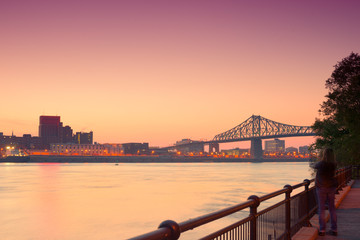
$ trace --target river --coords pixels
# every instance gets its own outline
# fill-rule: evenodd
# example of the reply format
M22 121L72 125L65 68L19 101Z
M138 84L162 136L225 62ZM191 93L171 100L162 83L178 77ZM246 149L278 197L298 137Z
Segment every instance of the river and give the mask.
M244 201L251 195L262 195L280 189L286 184L295 184L311 178L311 173L308 162L272 162L270 163L120 163L116 165L112 163L79 163L75 164L57 163L38 164L34 163L0 163L0 233L1 239L12 240L46 240L50 239L73 240L82 239L87 240L124 239L136 236L156 229L161 222L168 219L180 222L230 206ZM244 211L222 220L183 234L180 239L196 239L232 222L237 218L245 216L249 213ZM262 207L268 206L264 203Z

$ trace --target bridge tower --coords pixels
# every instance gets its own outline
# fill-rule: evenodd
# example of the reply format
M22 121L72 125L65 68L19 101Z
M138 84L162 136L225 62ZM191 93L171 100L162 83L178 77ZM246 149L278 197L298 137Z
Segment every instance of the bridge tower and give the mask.
M250 150L251 158L258 159L264 158L263 157L262 142L261 138L251 138L251 146Z
M209 153L210 153L214 152L219 153L219 143L209 143Z

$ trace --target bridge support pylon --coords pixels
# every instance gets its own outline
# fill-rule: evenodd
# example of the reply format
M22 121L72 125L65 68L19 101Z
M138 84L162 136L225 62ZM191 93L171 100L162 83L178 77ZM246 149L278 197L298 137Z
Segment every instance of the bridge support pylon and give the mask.
M252 138L251 141L251 148L250 150L251 158L258 159L263 158L262 142L261 138Z
M210 153L214 152L219 153L219 143L209 143L209 153Z

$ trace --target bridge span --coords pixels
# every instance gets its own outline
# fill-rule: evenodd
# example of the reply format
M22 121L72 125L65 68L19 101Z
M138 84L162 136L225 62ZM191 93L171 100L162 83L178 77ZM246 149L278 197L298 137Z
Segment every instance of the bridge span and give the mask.
M219 143L237 142L244 141L251 141L251 148L250 150L252 158L262 158L263 153L262 146L262 139L281 138L290 137L313 136L317 135L310 126L298 126L280 123L263 117L259 115L253 115L240 124L229 130L222 133L216 135L212 140L208 141L197 141L193 143L190 143L168 147L166 149L174 149L184 147L187 145L196 144L209 144L209 152L219 151Z

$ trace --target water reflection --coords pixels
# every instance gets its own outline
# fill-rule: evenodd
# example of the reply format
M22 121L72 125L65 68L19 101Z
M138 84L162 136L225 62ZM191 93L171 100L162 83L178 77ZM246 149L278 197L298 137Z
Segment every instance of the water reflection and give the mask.
M286 184L295 184L310 176L307 163L188 163L166 164L153 163L147 164L128 164L122 163L117 166L113 164L54 164L50 165L36 164L0 164L0 211L2 215L0 219L0 235L4 239L113 239L123 239L154 230L163 220L171 219L179 222L205 214L245 201L250 194L262 195L281 188ZM183 235L183 239L195 239L216 229L248 214L246 210L227 218Z

